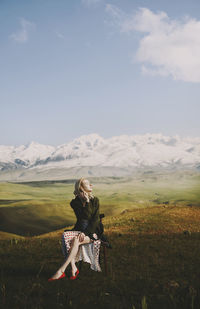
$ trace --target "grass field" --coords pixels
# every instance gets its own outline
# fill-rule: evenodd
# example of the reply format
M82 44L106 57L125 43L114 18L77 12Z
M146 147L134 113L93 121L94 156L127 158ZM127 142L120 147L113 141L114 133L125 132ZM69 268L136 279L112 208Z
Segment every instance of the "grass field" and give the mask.
M146 308L153 309L158 308L167 309L176 308L187 309L200 307L200 208L195 206L171 206L167 205L131 210L119 216L104 218L105 231L112 244L113 248L107 251L108 261L108 276L104 272L104 264L102 263L102 273L92 271L87 263L83 264L82 270L77 280L71 281L65 278L54 282L46 281L56 270L63 260L60 241L63 230L56 231L51 234L23 239L1 240L0 253L1 270L0 283L0 302L1 308L28 308L32 309L61 308L137 308ZM66 273L70 275L69 268Z
M67 180L65 181L52 181L17 183L0 183L0 230L24 236L32 236L48 232L73 224L75 220L74 214L69 204L71 199L73 198L74 180ZM118 177L107 178L90 178L94 186L94 194L100 198L100 210L107 216L119 214L126 209L145 208L151 206L166 204L173 205L187 205L200 206L200 173L190 171L168 172L158 172L148 171L141 173L137 173L130 178L122 178Z
M93 178L94 192L100 199L101 209L106 215L104 220L105 232L114 248L107 250L108 266L108 275L105 275L102 252L101 257L102 273L92 271L87 263L83 263L81 272L76 281L71 281L65 278L54 282L46 281L56 270L63 261L63 257L61 249L61 236L65 227L74 223L75 218L69 206L69 202L73 197L73 181L51 182L13 183L0 183L0 214L4 215L0 222L4 227L0 233L0 261L1 265L0 280L0 307L4 309L47 309L68 308L155 309L189 309L200 308L200 205L199 174L191 171L174 173L154 173L150 171L148 173L138 174L131 178ZM70 269L67 269L67 275L70 275ZM38 236L23 236L34 234Z

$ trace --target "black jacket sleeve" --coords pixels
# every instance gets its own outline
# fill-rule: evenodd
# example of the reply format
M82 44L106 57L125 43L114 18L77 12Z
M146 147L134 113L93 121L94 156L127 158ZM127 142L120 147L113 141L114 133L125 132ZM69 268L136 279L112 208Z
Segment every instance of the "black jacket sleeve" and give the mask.
M95 198L94 203L94 212L91 218L87 227L84 231L84 234L90 237L93 237L93 233L95 233L97 227L100 221L99 216L99 200L96 196Z

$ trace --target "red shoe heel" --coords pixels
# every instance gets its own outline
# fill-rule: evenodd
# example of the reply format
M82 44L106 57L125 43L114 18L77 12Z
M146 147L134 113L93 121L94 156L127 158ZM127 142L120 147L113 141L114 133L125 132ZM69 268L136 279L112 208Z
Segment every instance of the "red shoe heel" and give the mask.
M53 279L55 278L49 278L48 281L50 282L56 280L58 280L62 278L66 277L65 273L64 271L60 277Z
M72 276L68 279L72 280L75 280L77 277L79 273L79 272L78 268L75 274L75 276Z

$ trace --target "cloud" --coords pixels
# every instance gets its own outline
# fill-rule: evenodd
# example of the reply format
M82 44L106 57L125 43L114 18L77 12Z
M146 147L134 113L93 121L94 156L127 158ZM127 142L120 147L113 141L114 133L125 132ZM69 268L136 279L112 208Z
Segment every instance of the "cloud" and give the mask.
M111 23L121 27L128 16L119 8L117 6L109 4L106 4L105 8L106 12L110 14L112 17Z
M200 21L197 20L188 16L180 20L170 19L165 12L159 12L155 13L147 8L140 8L135 14L131 15L124 14L120 9L112 5L107 5L106 10L112 17L112 21L119 29L120 33L128 33L139 32L143 35L139 42L139 46L137 51L133 58L133 62L138 61L142 66L142 73L150 75L172 76L173 80L182 80L182 81L199 83L200 81L200 28Z
M30 31L34 29L35 29L35 24L23 18L20 18L20 22L21 28L16 32L11 34L10 37L10 38L19 43L24 43L28 40Z
M95 5L101 2L103 0L81 0L82 4L87 5L85 6L89 7L93 5Z

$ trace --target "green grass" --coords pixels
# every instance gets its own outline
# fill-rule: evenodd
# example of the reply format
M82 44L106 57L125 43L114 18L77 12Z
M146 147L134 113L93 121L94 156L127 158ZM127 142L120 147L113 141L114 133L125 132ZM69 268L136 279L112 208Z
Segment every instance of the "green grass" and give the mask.
M137 173L132 178L91 178L94 188L94 194L100 198L100 212L107 214L104 220L105 232L112 244L113 249L107 251L108 261L108 276L104 272L104 264L102 264L103 273L99 273L92 271L87 263L83 263L82 270L77 280L72 281L65 279L50 283L46 280L52 275L63 261L63 257L61 249L61 236L65 227L74 224L75 218L69 203L73 196L73 180L20 183L0 183L0 261L1 265L0 274L0 307L4 309L46 309L65 308L154 309L189 309L200 308L200 185L200 174L192 171L185 171L162 173L149 172Z
M92 271L87 263L83 263L82 269L78 279L74 281L64 279L53 282L46 281L56 270L63 261L63 256L61 250L61 237L63 229L49 235L33 237L27 239L5 240L0 241L0 261L1 265L0 286L0 305L4 308L20 309L27 308L31 309L62 308L87 308L152 309L178 309L200 308L200 228L199 224L200 216L200 208L193 206L157 206L140 209L134 209L118 216L104 218L105 231L114 248L107 250L108 266L108 275L105 276L102 252L101 253L102 267L103 273ZM70 269L67 269L67 275L70 275Z
M75 220L74 214L69 204L73 196L74 180L63 180L61 181L38 181L22 183L0 183L0 225L2 231L23 235L27 235L31 236L52 231L68 225L72 225ZM90 178L94 186L94 194L100 198L100 210L107 216L119 214L126 209L144 208L156 205L168 204L171 205L187 205L200 206L200 177L198 172L190 171L166 172L136 172L131 178L110 177L98 178Z

